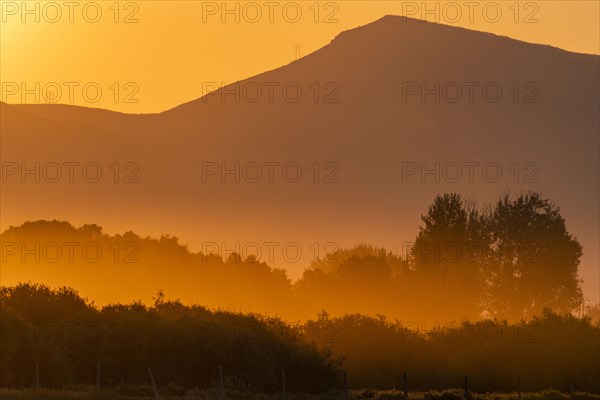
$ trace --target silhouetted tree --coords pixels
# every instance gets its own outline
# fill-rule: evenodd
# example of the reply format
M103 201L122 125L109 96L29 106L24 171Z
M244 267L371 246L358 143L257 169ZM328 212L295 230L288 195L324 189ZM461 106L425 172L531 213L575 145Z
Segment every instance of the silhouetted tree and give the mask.
M426 315L433 316L439 321L466 318L479 318L483 284L481 273L481 257L488 243L485 227L485 221L474 206L468 204L457 194L446 194L436 196L426 215L422 216L423 225L410 252L410 261L417 275L417 286L422 294L422 304Z
M538 193L531 192L512 199L509 195L503 196L497 203L490 217L489 227L492 239L491 256L486 266L486 310L495 318L512 320L527 319L541 314L545 307L561 313L569 313L579 306L582 297L580 283L577 274L577 270L582 252L582 247L578 242L566 229L564 218L560 215L559 208L552 205L550 201L541 197Z

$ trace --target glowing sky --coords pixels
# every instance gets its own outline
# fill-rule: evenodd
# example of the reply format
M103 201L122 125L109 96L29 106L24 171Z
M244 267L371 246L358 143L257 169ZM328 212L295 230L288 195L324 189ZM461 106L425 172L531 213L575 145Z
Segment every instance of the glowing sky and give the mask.
M257 1L135 1L9 1L1 0L1 61L2 101L10 103L47 103L52 95L61 103L82 105L136 113L159 112L203 95L203 85L212 82L229 83L284 65L325 45L341 32L373 21L387 14L406 15L431 21L499 34L530 42L546 44L577 52L599 54L600 38L599 23L600 1L459 1L455 2L369 1Z

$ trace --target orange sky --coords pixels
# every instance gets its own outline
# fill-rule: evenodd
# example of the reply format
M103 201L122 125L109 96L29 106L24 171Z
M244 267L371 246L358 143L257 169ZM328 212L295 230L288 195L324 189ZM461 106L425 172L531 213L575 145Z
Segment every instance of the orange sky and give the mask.
M531 42L548 44L572 51L599 54L600 40L599 20L600 8L598 1L462 1L415 2L409 1L337 1L258 2L166 1L30 1L26 2L1 0L0 67L2 86L1 100L10 103L47 103L54 95L58 102L130 112L159 112L203 95L203 86L212 82L228 83L284 65L301 56L322 47L342 31L371 22L387 14L402 14L448 24L504 35Z
M48 103L52 94L59 97L56 102L135 113L159 112L202 96L206 86L214 87L214 83L229 83L282 66L327 44L342 31L372 22L387 14L405 15L497 34L535 43L547 44L572 51L600 54L600 2L596 0L495 1L364 1L360 0L332 1L227 1L163 0L125 1L104 0L92 1L0 1L0 100L10 103ZM159 232L120 219L111 226L106 220L95 221L112 233L132 229L141 235L168 233L178 235L191 245L196 227L173 226L164 221ZM400 251L401 243L393 247L382 238L371 238L375 244L386 245L394 251ZM64 219L78 224L92 221L78 221L64 209ZM335 238L343 245L356 244L345 240L341 231ZM291 275L298 277L305 264L295 266ZM419 208L413 218L418 222ZM409 240L416 234L411 230ZM139 208L140 215L147 211Z

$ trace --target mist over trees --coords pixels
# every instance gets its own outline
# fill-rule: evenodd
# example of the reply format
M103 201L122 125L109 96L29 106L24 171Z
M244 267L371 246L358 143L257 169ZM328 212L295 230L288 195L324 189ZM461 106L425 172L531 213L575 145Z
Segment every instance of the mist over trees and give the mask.
M66 285L74 287L87 294L91 287L116 297L124 292L146 299L158 289L187 303L198 303L206 307L278 315L287 320L308 320L324 309L333 316L356 313L374 316L384 315L392 319L443 323L451 321L493 319L515 322L541 315L545 308L564 315L577 310L582 300L581 283L576 273L583 248L568 231L558 208L538 193L530 192L515 196L503 195L494 205L479 205L456 194L438 194L422 217L423 223L413 244L404 255L396 255L384 249L364 244L335 252L313 262L296 282L289 280L284 269L269 265L253 256L230 255L225 259L216 254L192 253L174 237L142 238L132 232L121 235L106 235L98 225L85 225L77 229L67 222L49 221L28 222L8 229L1 234L3 274L13 282L34 280L56 287ZM52 250L39 249L41 243L74 243L74 263L65 255L52 263ZM98 262L78 262L77 256L84 248L88 253L102 252L103 256Z
M528 193L512 198L505 194L493 207L479 209L456 194L437 196L423 219L424 224L418 235L411 253L410 261L422 289L426 291L430 307L425 313L440 318L448 315L469 319L484 317L517 321L539 315L547 308L563 313L569 313L578 307L582 298L581 288L577 273L582 247L567 230L559 209L537 193Z
M582 249L576 239L569 233L557 207L537 193L526 193L513 198L503 195L494 206L477 207L473 201L466 201L457 194L438 195L422 217L423 223L413 245L404 259L383 250L363 245L336 253L334 262L315 262L294 286L295 293L302 302L316 306L316 298L324 304L322 308L336 315L355 312L373 315L380 314L404 320L435 322L487 319L518 321L541 315L546 308L566 315L581 305L582 293L577 271Z
M79 296L77 292L69 288L51 289L44 285L21 284L11 287L0 287L0 319L2 330L0 365L0 386L31 387L35 384L34 364L39 361L42 386L58 387L75 383L95 384L97 363L102 367L102 386L117 386L123 383L143 385L149 383L148 368L152 369L154 375L161 386L169 384L187 388L217 385L220 365L226 374L228 387L258 391L277 391L280 387L281 369L285 370L288 384L297 391L314 392L338 389L341 381L340 362L305 340L301 327L285 323L280 318L209 310L201 306L187 306L177 301L166 301L160 292L155 298L154 304L147 306L140 303L115 304L99 308Z
M198 305L187 306L178 301L167 300L159 291L149 307L138 302L96 307L72 289L64 287L55 289L35 284L20 284L12 287L0 287L0 387L29 388L35 386L35 363L39 362L40 382L43 387L63 387L74 384L95 385L98 363L101 371L100 386L122 392L153 395L148 374L150 368L162 394L185 394L185 389L218 387L220 365L228 388L249 391L278 392L281 387L281 370L285 371L287 389L291 392L315 392L338 391L342 389L344 371L350 376L351 387L385 389L402 387L404 373L408 374L411 390L421 391L461 386L464 374L469 376L471 389L478 392L515 391L520 378L523 392L551 389L600 392L599 325L592 325L590 319L557 314L547 310L540 316L516 323L492 320L441 324L429 324L353 314L333 318L324 312L307 322L291 324L275 317L210 310Z
M576 318L574 311L581 307L582 295L577 269L583 249L567 229L558 207L535 192L515 196L503 195L494 205L479 205L456 194L437 195L422 217L422 225L413 244L403 256L366 244L335 252L313 262L296 282L291 281L284 270L249 256L191 253L176 237L142 238L130 231L122 235L106 235L98 225L73 226L67 222L49 221L28 222L2 232L2 275L18 282L36 281L43 284L21 283L0 288L1 333L0 386L25 387L33 385L33 363L40 361L45 386L94 382L97 362L103 366L102 383L108 386L148 384L147 367L151 367L160 384L183 388L215 386L220 364L226 372L228 385L246 390L276 391L280 386L281 372L284 368L290 390L316 392L341 389L343 370L348 372L355 387L400 388L404 371L409 374L413 389L458 387L464 374L471 376L474 390L515 390L517 376L522 378L524 390L565 389L573 382L577 390L599 391L598 306L588 305L589 318ZM140 296L152 291L153 302L114 303L99 307L69 286L84 290L93 286L117 296L123 289ZM56 258L56 246L44 246L40 243L71 243L69 257ZM78 262L81 248L90 259L101 252L106 256L94 262Z
M324 314L306 323L307 330L313 332L318 329L322 334L317 343L320 348L332 350L332 355L343 358L343 365L353 379L354 387L391 388L402 388L402 374L408 373L410 387L416 390L441 389L461 386L465 375L469 375L469 385L475 392L504 391L517 391L519 379L523 391L536 391L552 388L567 392L573 383L574 390L600 392L600 325L591 323L589 318L580 318L570 315L560 315L547 310L530 320L513 323L492 320L441 324L429 324L418 321L401 321L355 314L334 318Z

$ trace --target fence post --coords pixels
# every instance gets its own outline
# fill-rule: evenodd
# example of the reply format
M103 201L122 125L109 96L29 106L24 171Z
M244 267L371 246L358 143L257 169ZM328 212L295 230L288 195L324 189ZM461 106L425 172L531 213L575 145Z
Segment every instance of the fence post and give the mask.
M39 361L36 361L35 364L35 386L38 391L40 388L40 376L39 365Z
M465 399L469 399L470 398L469 394L468 383L468 377L466 374L464 377L464 397Z
M282 367L281 373L282 379L282 386L283 400L286 400L286 384L285 371Z
M407 382L407 374L405 371L403 374L403 383L404 399L406 400L408 399Z
M152 385L155 393L155 397L158 398L160 397L158 392L156 384L152 373L151 368L148 368L148 370Z
M224 380L223 369L222 365L219 365L219 370L220 388L220 398L223 399L225 398L224 391Z
M344 371L343 379L344 391L344 399L347 400L348 400L349 396L348 383L348 375L346 371Z
M570 380L570 385L569 390L571 400L572 399L574 399L574 386L573 379Z
M96 383L97 389L100 389L101 385L100 382L100 378L101 374L100 369L101 368L100 363L97 363L96 367Z
M517 386L518 396L518 400L521 400L522 398L521 383L521 379L520 375L518 376L517 377Z

